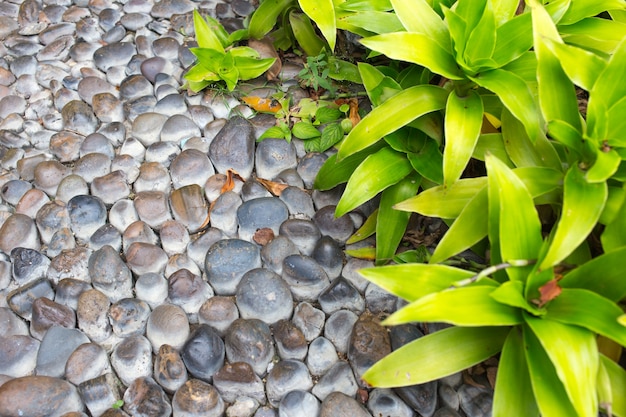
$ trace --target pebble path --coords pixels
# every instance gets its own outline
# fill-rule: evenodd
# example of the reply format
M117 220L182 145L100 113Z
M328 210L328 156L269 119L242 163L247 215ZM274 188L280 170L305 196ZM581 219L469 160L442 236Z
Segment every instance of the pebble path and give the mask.
M208 92L192 95L180 90L184 70L194 63L188 47L193 45L192 11L197 8L220 19L229 30L238 28L255 7L246 0L224 2L180 0L2 0L0 10L0 416L202 416L311 417L374 416L475 417L491 415L492 391L456 374L432 383L393 390L366 388L360 378L365 370L388 352L422 335L423 327L408 325L385 329L379 320L399 307L399 301L360 277L357 270L372 264L344 255L345 242L372 210L366 206L337 220L332 215L342 190L312 191L312 182L328 154L306 154L301 141L254 140L275 121L272 116L255 115L234 97ZM299 67L285 64L280 88L302 95L294 81ZM257 177L287 185L279 196L270 193Z

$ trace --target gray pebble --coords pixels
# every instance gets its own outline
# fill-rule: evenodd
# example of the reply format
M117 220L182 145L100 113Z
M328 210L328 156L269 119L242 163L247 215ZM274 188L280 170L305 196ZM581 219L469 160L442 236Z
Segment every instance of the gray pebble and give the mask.
M129 385L138 378L151 376L153 368L151 343L148 339L140 335L125 337L113 350L111 356L111 364L117 375L125 386Z
M251 240L253 235L258 229L267 228L272 229L274 235L278 235L280 226L288 217L288 210L286 206L283 202L275 198L265 197L246 201L237 209L237 216L239 223L239 238L245 240Z
M211 246L207 253L204 265L207 279L217 294L222 295L234 295L236 291L237 286L246 272L255 268L261 267L260 252L258 246L246 241L238 239L225 239L217 242Z
M45 334L42 340L37 359L37 363L35 371L37 375L42 375L54 377L63 377L65 373L65 369L68 359L74 350L84 343L89 343L89 340L85 334L76 329L72 329L56 326L52 326Z
M98 290L93 289L89 289L79 294L76 312L77 317L78 327L81 330L94 342L99 343L105 342L112 334L112 329L109 322L108 315L108 311L110 307L110 302L106 296Z
M271 331L268 325L262 321L257 319L243 319L241 318L234 321L227 331L225 338L225 343L226 355L229 362L247 362L253 369L256 374L260 376L264 375L274 355L274 348L271 335Z
M170 202L174 218L186 226L190 233L195 233L209 224L209 205L205 198L202 187L196 184L190 184L182 187L172 192L170 196Z
M295 148L293 144L282 139L266 139L259 143L256 148L256 152L255 163L256 173L258 177L271 180L275 178L279 173L286 169L295 168L297 164Z
M323 311L327 314L331 314L342 309L351 310L358 314L363 312L365 302L363 297L353 285L343 277L339 277L332 281L330 285L320 294L318 300Z
M104 71L108 70L111 66L126 65L136 52L135 46L133 44L125 42L116 42L118 43L113 43L103 46L94 52L93 58L96 65L100 70Z
M118 388L119 381L112 373L108 373L81 383L78 387L80 395L89 411L93 415L101 415L115 403L120 399L120 394Z
M368 411L353 398L346 395L340 392L334 392L330 394L323 400L320 415L320 417L371 417Z
M293 311L293 301L291 293L288 286L279 275L267 269L257 268L246 272L237 286L236 293L236 301L241 317L245 319L254 318L262 320L269 324L274 324L280 320L289 319Z
M198 379L191 379L186 382L177 390L172 399L172 407L174 415L184 417L191 417L199 415L209 417L218 417L223 416L225 405L217 390L211 385Z
M67 360L65 367L65 378L73 384L78 385L88 380L92 379L110 372L111 368L108 355L103 347L94 343L84 343L77 347L71 354Z
M226 331L235 320L239 318L239 312L234 302L231 298L220 296L214 296L205 301L198 312L198 320L200 324L207 324L213 327L223 337Z
M150 377L139 377L130 384L124 394L123 399L124 403L123 410L135 417L167 417L171 415L172 409L169 401L163 389Z
M213 290L200 276L195 274L187 269L180 269L172 274L168 280L168 298L171 303L181 306L186 313L192 315L196 315L203 303L214 295Z
M283 397L290 391L298 390L309 391L313 386L313 382L306 366L302 362L294 360L284 360L277 363L272 369L267 376L266 389L268 400L272 406L278 406Z
M281 320L273 326L274 337L279 356L284 360L293 359L303 361L307 353L307 341L302 333L292 321L288 320Z
M105 223L107 215L106 207L102 200L95 196L83 195L77 195L69 200L67 204L71 228L77 238L87 241L93 233Z
M234 117L229 119L213 140L209 148L209 156L215 167L217 172L225 174L229 169L233 169L245 179L249 178L252 172L254 163L254 146L255 140L253 130L249 121L240 117Z
M35 369L37 361L37 357L40 346L39 340L27 335L15 334L0 338L0 371L2 374L12 378L17 378L32 375Z
M89 188L85 180L80 176L75 174L71 174L62 179L57 188L56 198L61 201L65 203L69 202L73 197L80 195L87 195L89 192Z
M44 255L38 251L22 247L17 247L11 251L11 271L14 282L20 286L41 278L45 278L51 261Z
M263 382L248 363L244 362L234 362L232 363L226 363L213 377L213 383L215 387L219 392L224 401L231 403L241 396L251 397L261 404L265 404L266 400Z
M164 344L159 349L154 361L154 380L168 393L172 394L186 382L188 378L187 370L179 352L170 345Z
M206 324L200 324L194 331L181 349L181 356L189 373L194 377L210 383L213 376L224 364L225 354L224 342L220 337L216 330Z
M300 329L307 341L312 341L320 335L324 327L325 315L322 311L314 307L309 302L302 302L297 305L294 311L293 320L294 324Z
M168 257L161 247L149 243L139 242L131 243L126 251L126 260L128 266L135 275L142 275L148 273L162 273L167 265Z
M151 227L158 229L165 222L172 219L170 213L169 206L166 194L160 191L141 191L143 192L138 192L134 200L134 205L140 219Z
M354 325L358 319L358 317L354 312L347 310L339 310L331 315L326 321L324 329L324 336L334 344L338 352L343 353L347 353L350 342L350 334Z
M76 326L76 319L74 311L68 307L50 300L50 299L43 297L34 300L32 307L32 316L30 326L30 331L31 335L41 341L45 333L52 327L57 326L71 329Z
M318 337L312 341L309 347L309 352L306 363L312 375L319 376L324 375L338 360L337 353L333 344L327 339L323 337Z
M153 273L148 273L139 276L135 283L135 293L138 299L145 301L153 309L162 303L167 298L168 292L168 282L162 275Z
M359 388L353 372L349 364L343 361L338 361L322 376L312 390L312 392L316 397L322 401L331 394L335 392L340 392L352 398L355 396Z
M308 392L303 390L295 390L287 393L280 402L279 407L279 417L315 416L319 415L320 409L320 403L315 396Z
M301 254L311 256L321 236L320 231L316 224L310 220L293 218L285 221L280 225L279 234L288 238L292 242L293 242Z
M483 417L490 416L492 413L493 393L489 390L467 385L463 385L458 391L461 410L469 417Z
M41 278L34 281L32 281L8 293L6 300L8 307L19 316L30 321L32 317L32 305L35 300L41 297L45 297L49 299L54 299L54 292L48 280L44 278Z
M68 103L63 107L62 114L64 128L80 135L87 135L96 131L98 121L91 107L82 101L74 100Z
M170 345L176 349L181 349L190 333L189 322L184 310L178 306L171 304L162 304L154 308L148 320L146 330L146 334L152 345L153 352L157 352L162 345L166 344Z
M368 402L367 404L368 408L373 415L391 415L399 417L411 417L415 416L415 412L408 406L396 395L390 389L375 389L370 392Z
M294 297L298 301L315 301L319 295L329 284L329 280L325 272L321 266L310 257L303 255L288 255L283 262L283 266L282 277L289 286Z
M317 242L311 255L326 272L330 280L332 280L340 276L344 263L344 254L340 245L333 239L327 236L322 236Z
M54 297L54 301L61 304L76 310L78 303L78 299L81 293L93 287L87 282L70 278L62 278L56 285L56 291Z
M61 416L70 412L82 412L84 407L77 390L72 384L59 378L38 375L18 378L5 382L0 390L0 414L8 416L38 416L42 415Z
M108 313L112 329L115 335L119 337L125 337L145 334L146 324L151 311L147 303L138 299L132 298L124 298L111 305Z

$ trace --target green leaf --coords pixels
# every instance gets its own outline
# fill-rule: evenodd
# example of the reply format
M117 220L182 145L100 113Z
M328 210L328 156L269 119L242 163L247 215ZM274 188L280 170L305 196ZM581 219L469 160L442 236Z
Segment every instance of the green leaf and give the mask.
M369 64L363 62L359 62L358 67L360 75L369 98L374 107L381 104L389 98L393 96L402 90L402 87L394 80L390 77L385 75L375 67Z
M531 260L536 258L542 245L541 225L531 194L518 176L503 163L494 157L487 156L486 161L488 176L488 185L490 189L489 198L491 198L491 189L497 192L499 203L499 236L504 237L500 240L501 256L504 261L523 259ZM508 268L507 273L511 280L526 281L526 276L532 267ZM493 214L489 213L490 222Z
M407 154L407 157L415 170L425 178L437 184L443 183L443 172L442 168L443 162L443 156L436 141L432 139L428 138L425 141L424 146L417 152Z
M601 236L602 247L605 252L608 252L619 249L626 246L626 204L622 203L616 212L612 221L607 224Z
M428 36L433 40L441 47L448 52L452 52L449 33L445 24L437 13L433 9L426 0L392 0L393 9L407 31L412 32L421 33Z
M269 33L276 24L279 15L291 5L295 4L295 0L263 0L260 4L256 11L252 15L249 25L249 35L256 39L260 39Z
M497 32L495 19L490 1L487 1L484 10L480 19L473 29L468 38L464 53L465 62L471 67L478 69L478 62L492 57L495 49Z
M626 6L626 2L623 0L605 0L601 1L595 0L579 0L571 2L571 5L559 23L565 25L573 24L585 18L596 16L605 11L615 9L624 9Z
M548 123L548 131L551 138L563 144L571 151L575 152L577 156L581 156L583 152L583 140L581 132L563 120L553 120Z
M436 246L431 258L430 263L439 263L469 248L487 236L488 226L488 218L484 214L485 208L487 204L487 188L483 187L480 191L475 194L464 207L438 244Z
M314 127L312 123L308 121L301 121L294 124L292 130L293 135L298 138L303 139L309 139L321 136L321 132L315 127Z
M545 312L536 308L536 307L528 302L524 296L524 283L520 281L506 281L490 294L493 299L500 303L522 309L536 316L540 316L545 314Z
M563 384L559 379L554 365L539 341L532 331L528 326L523 326L524 346L526 346L526 357L533 390L537 404L542 415L548 417L571 417L577 415L567 394ZM568 349L573 350L570 345Z
M359 84L363 84L362 83L361 77L358 69L356 65L346 61L337 58L333 56L328 56L328 64L329 72L328 76L333 79L339 81L347 81Z
M498 66L503 66L520 57L532 47L533 42L531 28L531 17L529 13L524 13L509 20L496 29L496 42L492 56L493 60L496 62ZM496 5L501 2L495 2Z
M211 29L207 23L198 12L197 10L194 10L193 18L194 24L194 28L197 42L200 48L204 48L211 49L224 53L224 48L221 41L215 33Z
M315 114L315 121L318 123L323 124L331 122L340 119L344 114L338 109L333 107L325 106L320 106Z
M222 61L226 54L217 50L213 49L203 48L190 48L190 52L191 52L198 58L199 64L212 72L216 74L219 73L219 67Z
M546 319L537 319L526 315L526 322L538 339L556 370L558 376L578 416L595 416L598 412L596 389L598 366L598 353L594 335L591 331L575 326L569 325Z
M372 33L379 34L396 32L404 30L402 24L396 15L393 13L374 11L364 11L346 15L338 16L337 23L339 29L348 30L352 32L356 32L360 29L365 31L367 33L361 36L370 36Z
M198 63L191 68L185 75L185 79L194 82L200 82L205 80L210 81L218 81L219 77L215 73L208 69L202 64Z
M408 344L393 352L367 370L363 378L368 384L382 388L389 387L408 386L426 382L450 375L470 367L485 360L500 351L509 331L509 327L481 327L475 328L451 327L422 337ZM435 358L445 358L445 360L435 360Z
M618 169L622 161L621 157L615 149L611 149L607 151L601 149L596 152L596 159L593 165L586 171L585 176L586 181L590 183L598 183L607 181Z
M382 192L379 207L378 217L382 220L377 222L376 231L376 259L378 265L390 260L393 256L404 235L410 217L410 213L393 209L394 204L413 196L417 193L421 182L419 175L414 174L406 177L396 184L389 187Z
M529 138L526 130L521 122L512 115L510 111L504 109L502 113L502 132L505 148L510 159L518 167L522 167L545 166L544 155L540 155L534 145Z
M510 326L520 324L524 321L519 309L502 304L493 299L490 295L495 289L489 286L471 286L448 289L426 295L397 311L383 321L383 325L397 325L412 322L443 322L455 325L471 327L484 326Z
M390 186L395 184L408 175L413 169L404 154L395 151L390 148L385 147L365 159L352 174L349 180L345 190L336 208L335 216L340 216L347 213L372 198L380 192Z
M275 58L267 58L261 59L246 57L242 57L234 56L234 64L239 72L239 79L244 80L248 80L256 78L260 76L268 70L275 62Z
M614 415L621 417L626 417L626 398L623 394L626 390L626 371L619 365L609 359L606 356L600 355L600 361L606 372L611 385L611 394L613 401L611 409Z
M503 346L498 365L498 370L494 392L492 415L499 416L539 417L539 413L533 392L529 372L523 338L520 329L512 328Z
M497 94L505 106L516 118L522 122L531 141L534 142L539 138L544 136L543 127L543 121L540 115L537 103L529 87L520 77L513 73L502 69L493 69L479 74L471 79L479 85Z
M404 126L424 114L443 109L447 96L447 91L439 87L428 85L418 85L404 90L390 98L374 109L355 126L344 141L339 151L338 158L342 159L371 145L386 135Z
M319 138L320 147L318 152L322 152L328 149L336 144L343 139L344 133L340 123L331 123L326 126L323 130L321 135Z
M426 35L420 33L406 32L397 32L378 35L360 40L364 46L377 52L384 54L390 58L403 61L410 62L423 66L429 69L434 73L442 75L453 80L459 80L463 78L454 58L449 52L444 49L436 42Z
M562 290L561 294L551 301L547 308L547 312L544 318L564 323L582 327L613 340L623 346L626 346L626 328L618 323L618 318L624 314L623 310L616 304L612 301L593 292L585 289L576 289L566 288Z
M339 9L349 11L368 11L372 10L377 11L389 11L393 8L389 0L348 0L335 6Z
M516 17L516 13L519 5L519 1L515 0L488 0L490 4L493 9L493 13L498 26L505 24Z
M481 130L483 119L483 104L481 98L476 91L470 90L465 97L459 97L455 91L451 92L448 98L446 106L445 123L446 143L443 154L443 167L444 185L449 186L460 178L473 152Z
M546 44L556 56L561 63L563 69L568 76L575 84L588 91L590 91L598 78L598 74L602 72L606 66L607 62L596 54L575 46L547 40Z
M289 13L289 21L293 34L296 39L299 46L308 56L317 56L325 49L326 44L317 34L309 18L306 14L297 12L294 10Z
M332 0L298 0L301 8L317 25L330 47L331 51L335 49L337 27L336 26L334 5Z
M540 269L546 269L558 263L571 253L585 240L597 222L607 199L608 191L606 183L588 183L584 178L582 173L576 165L568 170L564 180L564 198L561 216L547 254L540 264Z
M274 139L281 139L285 138L285 130L278 126L273 126L269 128L256 140L259 142L265 139L273 138Z
M346 241L346 245L348 245L359 242L375 234L377 225L378 209L376 209L366 220L358 230Z
M487 133L485 134L480 134L473 152L472 157L479 160L484 161L487 154L492 154L512 169L514 165L507 154L502 135L501 133Z
M347 182L352 174L361 163L370 155L385 147L387 145L382 141L351 155L337 162L337 154L331 155L322 166L316 177L314 184L314 188L320 190L328 190L333 188L339 184Z
M445 22L447 22L450 35L456 56L461 57L463 56L466 45L466 36L467 22L463 18L453 11L446 7L442 9L445 17Z
M470 278L475 274L473 272L460 269L445 265L431 264L432 265L420 264L403 264L361 269L359 272L363 277L389 292L401 298L410 302L414 301L429 294L437 292L448 288L456 282ZM481 284L486 280L480 280Z

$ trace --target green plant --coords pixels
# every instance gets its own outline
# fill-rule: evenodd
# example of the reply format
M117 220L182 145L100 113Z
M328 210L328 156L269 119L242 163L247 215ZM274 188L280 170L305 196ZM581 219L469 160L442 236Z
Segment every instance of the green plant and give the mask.
M275 58L261 59L258 52L250 47L242 46L233 46L234 43L246 37L248 33L244 30L237 31L229 35L218 21L209 16L202 18L198 12L194 10L194 26L198 48L189 48L199 61L184 75L187 87L194 92L200 91L212 83L220 80L225 82L229 91L232 91L240 80L248 80L260 76L274 64Z

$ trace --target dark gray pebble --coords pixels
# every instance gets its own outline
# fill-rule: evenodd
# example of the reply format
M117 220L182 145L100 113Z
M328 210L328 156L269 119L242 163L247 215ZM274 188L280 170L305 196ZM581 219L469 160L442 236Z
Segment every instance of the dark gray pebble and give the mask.
M291 293L288 286L280 276L270 270L261 268L257 268L249 271L244 274L237 287L236 294L236 301L241 317L245 319L254 318L262 320L268 324L272 324L291 317L293 310L293 301Z
M139 377L133 381L128 387L123 396L124 403L123 410L135 417L167 417L171 415L172 409L168 399L162 388L150 377Z
M204 265L208 281L218 295L234 295L236 291L237 286L246 272L255 268L261 267L260 250L255 244L239 239L225 239L217 242L208 250Z
M251 365L255 373L260 376L265 374L268 366L274 355L274 348L272 340L271 331L268 325L262 321L257 319L240 319L234 321L226 333L225 342L226 355L229 362L246 362Z

